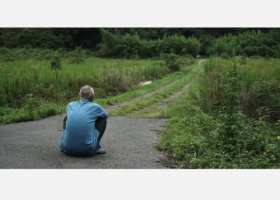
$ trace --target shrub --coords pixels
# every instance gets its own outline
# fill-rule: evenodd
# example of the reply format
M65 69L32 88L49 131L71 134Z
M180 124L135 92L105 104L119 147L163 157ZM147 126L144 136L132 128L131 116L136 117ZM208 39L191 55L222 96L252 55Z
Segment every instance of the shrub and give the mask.
M69 58L70 56L69 62L72 64L79 64L85 62L86 58L86 54L85 50L84 50L80 47L75 47L75 50L69 53Z
M114 95L120 92L126 92L132 85L133 81L132 77L128 74L126 70L122 70L122 71L112 68L110 68L104 72L104 88L106 92L106 94L113 95Z
M153 80L162 78L164 75L168 74L169 70L170 69L166 66L164 66L164 63L160 62L159 63L155 63L154 65L146 67L147 68L144 68L142 73L141 73L143 76L144 80Z
M230 55L228 53L223 52L223 54L222 52L220 56L222 57L220 58L226 59L230 59Z
M248 64L247 63L247 57L245 56L241 56L239 60L239 64L242 65Z
M58 55L54 55L56 56L53 56L51 63L51 69L58 70L56 69L61 69L61 60L59 56Z
M38 108L41 104L41 103L38 98L34 97L34 95L32 94L27 94L26 97L26 102L24 108L28 113L30 117L32 117L36 108Z
M180 64L178 60L177 61L178 57L178 56L173 53L169 53L171 54L165 54L161 55L164 57L165 62L168 67L172 72L179 71L181 67L180 68Z

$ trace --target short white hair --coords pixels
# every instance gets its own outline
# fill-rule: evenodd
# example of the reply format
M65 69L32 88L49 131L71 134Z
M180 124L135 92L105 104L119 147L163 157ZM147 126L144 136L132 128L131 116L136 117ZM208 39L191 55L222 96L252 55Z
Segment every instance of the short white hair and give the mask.
M80 92L80 96L81 98L85 98L87 99L92 98L90 97L94 94L94 90L91 86L87 85L84 85L86 86L81 87Z

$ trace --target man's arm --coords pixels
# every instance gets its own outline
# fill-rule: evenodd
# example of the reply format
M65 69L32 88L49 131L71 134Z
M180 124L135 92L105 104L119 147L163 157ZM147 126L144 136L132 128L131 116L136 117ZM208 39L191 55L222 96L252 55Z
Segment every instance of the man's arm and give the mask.
M107 111L98 104L96 104L97 108L96 110L97 112L97 118L104 117L108 118L109 115Z

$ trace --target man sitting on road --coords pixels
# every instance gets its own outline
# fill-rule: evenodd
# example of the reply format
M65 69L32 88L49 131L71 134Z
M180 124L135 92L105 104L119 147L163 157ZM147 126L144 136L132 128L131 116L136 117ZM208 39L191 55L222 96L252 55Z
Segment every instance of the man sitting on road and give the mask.
M92 103L95 97L93 88L88 85L84 85L80 90L80 101L70 102L67 107L66 116L63 123L63 131L60 148L61 148L61 151L67 154L77 156L90 156L96 154L102 154L106 153L99 143L105 131L107 122L108 114L100 105L96 103Z

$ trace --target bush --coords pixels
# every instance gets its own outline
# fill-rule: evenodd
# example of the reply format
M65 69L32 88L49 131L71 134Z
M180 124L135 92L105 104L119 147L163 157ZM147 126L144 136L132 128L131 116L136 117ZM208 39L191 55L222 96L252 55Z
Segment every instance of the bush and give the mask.
M242 65L248 64L247 63L247 57L245 56L241 56L239 60L239 64Z
M173 53L169 53L171 54L165 54L161 55L164 57L165 62L168 67L172 72L179 71L181 67L180 66L180 62L176 59L178 59L178 56Z
M85 50L84 50L80 47L75 47L75 50L69 53L69 63L73 64L77 64L85 62L86 58L86 54Z
M56 56L53 56L51 63L51 69L58 70L56 69L61 69L61 60L59 56L58 55L54 55Z
M220 54L221 58L226 59L230 59L230 55L227 53L223 53L225 52L221 53L221 56Z
M30 117L33 117L34 112L41 104L40 100L37 98L33 96L35 95L31 94L27 94L26 97L26 102L24 108L28 113Z
M163 65L165 64L161 62L158 63L156 63L156 64L145 68L141 74L143 75L144 80L153 80L162 78L164 75L168 74L169 70L169 68Z
M109 95L115 95L119 93L120 92L125 92L132 86L133 82L133 80L131 76L124 70L121 71L113 68L111 68L107 70L104 73L104 88L106 92L105 93Z

